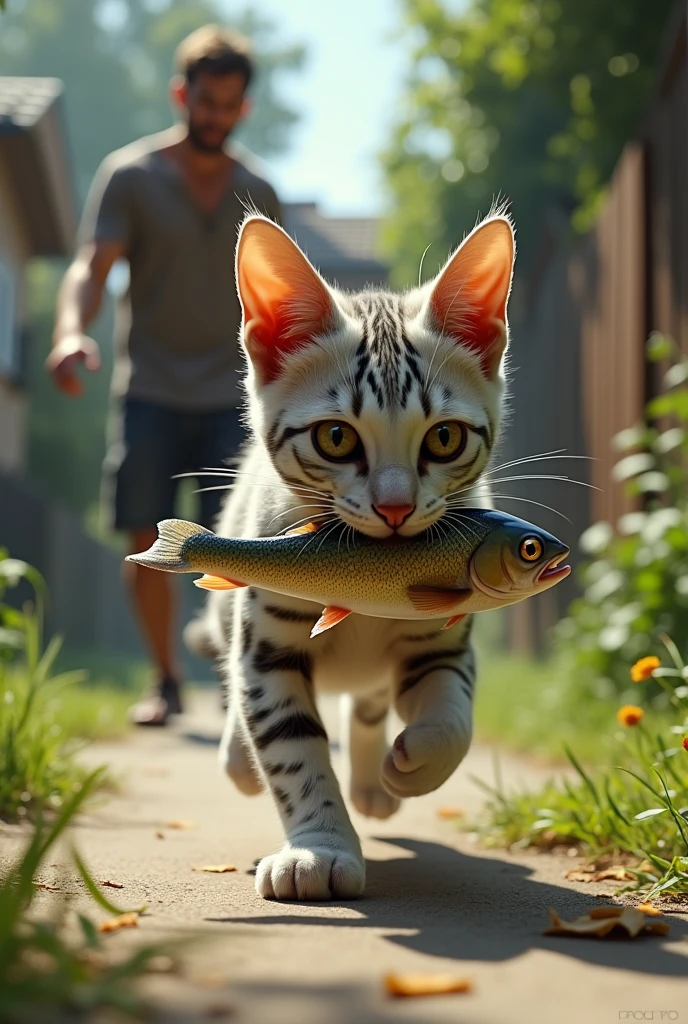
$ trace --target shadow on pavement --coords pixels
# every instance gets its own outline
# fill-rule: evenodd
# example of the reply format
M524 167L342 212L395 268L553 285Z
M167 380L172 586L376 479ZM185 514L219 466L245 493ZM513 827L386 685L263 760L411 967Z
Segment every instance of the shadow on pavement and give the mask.
M529 867L512 861L470 855L435 842L426 842L404 838L380 838L416 856L367 863L366 895L360 900L345 903L363 916L353 919L285 913L277 916L205 918L225 923L255 925L298 925L401 930L414 934L388 934L389 942L423 954L464 961L506 961L533 949L544 949L601 966L663 976L687 976L688 958L667 949L666 943L688 936L688 922L672 917L669 938L654 936L631 939L594 939L542 936L548 921L547 907L555 907L564 918L579 916L595 903L594 898L570 889L535 880Z

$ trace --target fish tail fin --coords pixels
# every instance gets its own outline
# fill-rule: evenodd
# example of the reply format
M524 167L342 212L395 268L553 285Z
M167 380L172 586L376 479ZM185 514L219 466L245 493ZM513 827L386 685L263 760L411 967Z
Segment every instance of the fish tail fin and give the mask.
M195 536L213 533L204 527L184 520L174 519L167 519L158 523L158 537L154 543L147 551L126 556L126 560L152 568L174 572L189 572L194 570L184 556L184 548L186 541Z

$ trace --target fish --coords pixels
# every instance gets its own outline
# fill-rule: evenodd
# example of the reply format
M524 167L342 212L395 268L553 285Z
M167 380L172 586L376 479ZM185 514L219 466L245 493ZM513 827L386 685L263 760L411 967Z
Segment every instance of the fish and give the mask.
M553 587L571 573L570 566L561 564L570 548L552 535L520 519L494 510L469 508L462 511L460 527L440 542L427 531L410 537L378 539L357 532L354 543L342 544L341 531L325 532L319 539L317 527L310 522L279 537L254 538L227 538L186 520L168 519L158 523L158 537L149 550L127 556L128 561L159 570L179 573L204 572L194 584L209 591L228 590L250 586L319 604L324 610L313 628L311 638L333 627L353 613L374 617L413 620L446 618L445 629L469 614L507 606Z

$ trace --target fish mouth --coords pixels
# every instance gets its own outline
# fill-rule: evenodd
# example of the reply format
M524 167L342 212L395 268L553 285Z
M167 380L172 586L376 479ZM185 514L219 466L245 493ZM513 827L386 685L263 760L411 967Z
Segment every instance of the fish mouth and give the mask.
M569 552L567 548L567 550L548 561L539 574L536 579L536 584L545 583L549 585L557 582L567 577L571 571L570 565L559 565Z

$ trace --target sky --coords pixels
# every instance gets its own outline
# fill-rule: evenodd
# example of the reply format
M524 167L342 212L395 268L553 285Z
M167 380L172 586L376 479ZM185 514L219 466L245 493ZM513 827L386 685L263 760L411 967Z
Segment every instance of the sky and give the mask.
M304 115L294 132L292 145L287 155L269 160L267 170L283 201L315 200L330 215L374 215L380 212L384 201L382 184L375 156L386 145L408 67L408 39L394 38L402 23L401 0L258 0L255 8L283 30L283 43L302 42L308 49L308 60L303 71L283 76L284 93Z

